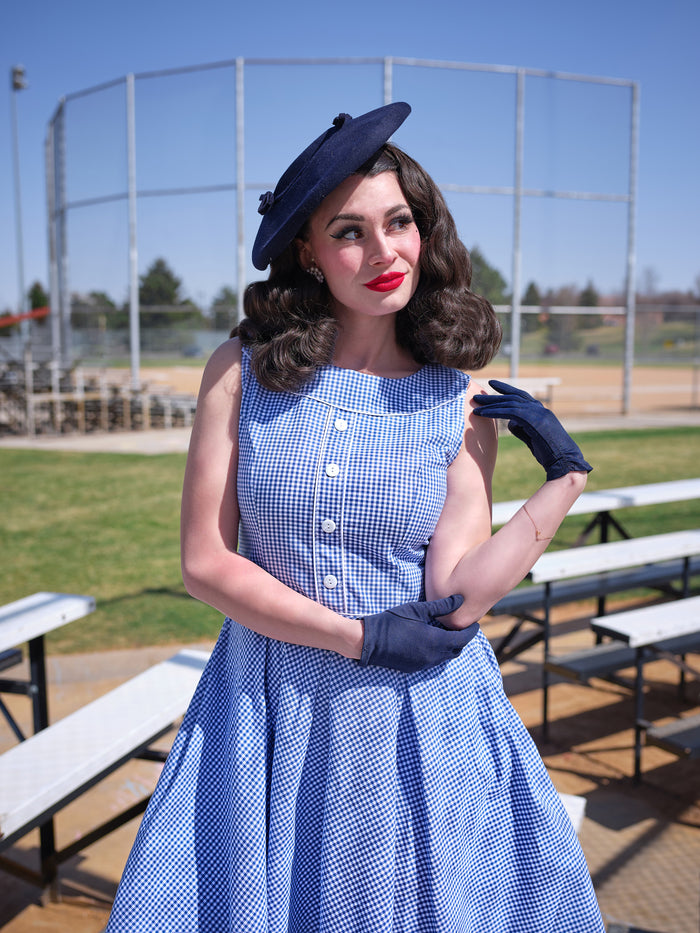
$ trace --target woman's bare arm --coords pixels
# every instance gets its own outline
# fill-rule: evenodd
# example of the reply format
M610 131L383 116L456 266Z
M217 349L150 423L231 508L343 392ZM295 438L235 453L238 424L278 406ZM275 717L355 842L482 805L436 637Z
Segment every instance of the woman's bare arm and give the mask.
M494 422L474 415L472 396L482 390L472 383L467 404L465 439L459 454L448 470L447 494L442 513L428 550L426 566L426 596L431 599L457 592L464 597L464 604L446 620L446 624L461 628L479 619L503 596L522 580L543 552L571 506L585 488L586 472L571 472L560 478L546 482L527 500L526 509L519 510L510 521L495 533L491 534L491 482L496 456L497 437Z
M203 377L184 479L181 518L181 554L183 579L190 594L260 634L296 644L331 650L351 658L360 658L364 630L360 621L347 619L289 588L261 568L237 553L237 538L239 519L236 482L238 459L238 425L241 397L241 351L239 341L233 339L219 347L209 360Z

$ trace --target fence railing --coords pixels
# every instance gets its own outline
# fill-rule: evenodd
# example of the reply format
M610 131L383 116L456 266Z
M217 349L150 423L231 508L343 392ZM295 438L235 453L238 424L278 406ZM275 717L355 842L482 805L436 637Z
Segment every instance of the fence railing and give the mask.
M602 307L522 306L520 359L529 363L544 362L601 361L622 363L625 337L625 307ZM684 363L700 365L700 303L693 305L665 305L637 304L634 353L635 363ZM140 332L140 351L145 361L165 358L204 361L219 344L228 338L234 316L221 327L205 320L197 325L177 322L179 308L163 309L159 312L169 312L175 320L159 326L148 324L148 310L143 308ZM74 361L108 365L128 365L130 349L130 331L127 326L114 327L107 324L112 309L92 308L89 315L83 313L83 323L72 327ZM30 341L34 360L51 359L51 332L48 322L31 321ZM21 360L23 356L22 341L18 332L0 338L0 367L10 359ZM504 338L499 355L501 359L510 357L511 314L509 305L498 305L496 311L503 324Z

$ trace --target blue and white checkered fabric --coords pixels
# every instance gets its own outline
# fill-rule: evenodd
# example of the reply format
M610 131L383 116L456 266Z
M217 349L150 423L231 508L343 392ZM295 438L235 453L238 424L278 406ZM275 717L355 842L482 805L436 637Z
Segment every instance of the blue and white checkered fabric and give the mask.
M143 820L121 883L106 933L496 933L602 933L603 926L578 840L526 729L504 695L500 673L487 639L480 633L458 658L430 671L408 675L376 667L364 668L335 654L265 639L227 619ZM446 470L461 445L466 375L431 365L404 379L390 380L328 367L300 394L272 393L257 386L244 359L244 395L241 421L239 483L243 548L248 556L295 589L351 617L423 596L423 555L444 502Z

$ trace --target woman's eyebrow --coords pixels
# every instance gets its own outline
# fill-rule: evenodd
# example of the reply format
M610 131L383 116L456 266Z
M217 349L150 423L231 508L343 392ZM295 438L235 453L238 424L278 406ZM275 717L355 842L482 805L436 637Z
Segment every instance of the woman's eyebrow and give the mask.
M343 221L362 222L365 218L361 215L345 213L341 213L332 217L326 225L326 229L331 226L334 222Z
M331 226L335 222L340 221L363 222L366 218L362 215L347 213L339 213L331 218L326 226L326 229ZM400 212L408 210L408 205L404 203L401 203L386 210L384 217L388 217Z

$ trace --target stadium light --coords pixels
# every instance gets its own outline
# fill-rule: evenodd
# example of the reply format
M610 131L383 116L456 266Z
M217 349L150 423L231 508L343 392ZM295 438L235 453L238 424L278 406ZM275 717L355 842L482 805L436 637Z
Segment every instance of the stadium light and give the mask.
M20 178L20 167L16 96L17 92L27 88L24 66L16 65L11 68L11 100L13 152L14 164L14 184L16 227L16 244L19 296L18 313L23 314L27 309L27 299L25 291L22 218ZM23 347L27 343L29 335L29 322L26 318L20 321L20 329Z

